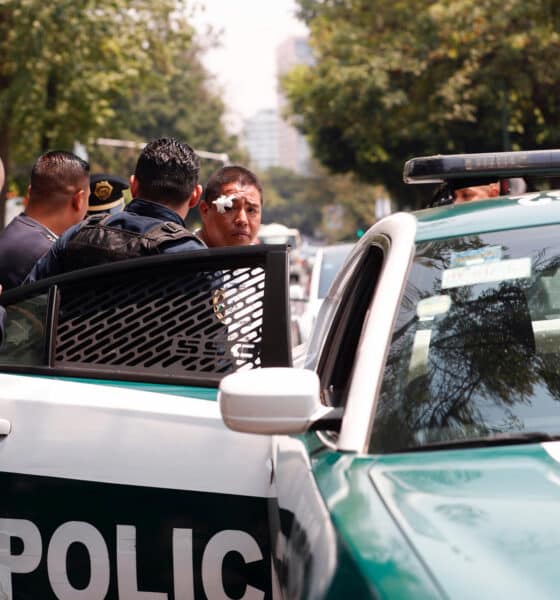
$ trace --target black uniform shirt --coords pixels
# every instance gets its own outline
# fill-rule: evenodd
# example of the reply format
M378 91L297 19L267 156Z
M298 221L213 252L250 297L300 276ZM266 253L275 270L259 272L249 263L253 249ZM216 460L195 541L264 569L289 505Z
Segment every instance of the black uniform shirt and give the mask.
M16 287L21 284L37 260L48 251L56 240L57 236L39 222L22 213L11 221L5 229L0 232L0 283L4 291Z
M141 199L134 199L124 210L110 216L106 225L115 228L119 228L139 233L146 232L159 222L168 221L184 226L184 222L176 212L160 204ZM83 224L82 222L65 231L47 254L35 264L25 279L25 283L29 283L64 272L64 257L69 241L73 239ZM203 249L207 247L203 242L196 239L181 240L168 244L161 249L161 253L172 253Z

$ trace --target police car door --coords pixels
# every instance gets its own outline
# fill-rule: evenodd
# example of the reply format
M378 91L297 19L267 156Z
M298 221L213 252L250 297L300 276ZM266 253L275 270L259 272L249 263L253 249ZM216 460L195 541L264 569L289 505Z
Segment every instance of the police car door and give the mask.
M273 479L277 501L271 511L273 557L281 588L289 598L323 597L332 594L337 585L350 597L361 597L363 592L359 578L352 578L351 570L342 566L343 556L328 507L317 484L313 461L318 457L329 457L331 481L339 479L339 494L343 497L347 484L340 456L363 452L371 407L376 387L371 381L382 372L386 344L390 338L394 313L398 308L407 270L413 255L415 226L414 217L400 213L388 217L372 227L352 251L332 285L318 316L306 357L306 368L316 371L319 377L323 397L331 407L344 410L340 430L311 431L301 436L273 436ZM352 396L361 413L349 405ZM376 336L366 335L372 326L371 322ZM352 581L343 581L348 576Z
M278 295L286 259L285 249L243 249L234 252L202 251L188 261L183 256L129 261L54 278L1 296L7 311L0 365L0 598L119 599L153 600L203 598L271 598L270 546L267 517L269 438L231 433L224 427L214 395L220 376L234 369L289 363L286 304L270 305ZM234 289L235 305L229 303Z

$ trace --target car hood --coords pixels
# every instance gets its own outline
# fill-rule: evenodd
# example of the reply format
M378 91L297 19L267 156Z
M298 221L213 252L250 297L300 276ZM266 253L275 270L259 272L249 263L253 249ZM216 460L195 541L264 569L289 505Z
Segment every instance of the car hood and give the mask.
M530 598L558 597L560 547L560 443L552 443L494 448L414 453L381 457L369 471L370 478L397 523L445 595L450 597L493 598L501 597Z

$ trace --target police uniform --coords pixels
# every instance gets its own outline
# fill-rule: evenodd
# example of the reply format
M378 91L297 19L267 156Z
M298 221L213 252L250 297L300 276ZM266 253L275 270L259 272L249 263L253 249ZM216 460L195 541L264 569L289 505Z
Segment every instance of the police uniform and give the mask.
M21 284L37 260L49 251L58 236L36 220L22 213L11 221L5 229L0 232L0 283L4 291L16 287Z
M161 204L141 199L135 199L122 211L104 218L104 227L114 230L123 230L128 233L141 235L146 234L160 224L166 223L171 228L183 235L182 239L172 239L159 246L156 253L176 253L207 248L205 244L186 229L180 216L171 209ZM70 270L68 266L76 256L70 256L69 249L73 249L73 242L77 237L81 229L88 226L87 220L72 227L63 233L47 254L36 263L26 279L25 284ZM87 248L82 247L80 254L83 258L87 253ZM108 257L104 260L95 260L97 264L115 259ZM79 266L87 266L85 263ZM75 250L70 251L76 254Z
M129 186L125 178L114 175L100 173L90 175L90 191L88 215L103 213L114 214L123 210L125 205L123 193Z

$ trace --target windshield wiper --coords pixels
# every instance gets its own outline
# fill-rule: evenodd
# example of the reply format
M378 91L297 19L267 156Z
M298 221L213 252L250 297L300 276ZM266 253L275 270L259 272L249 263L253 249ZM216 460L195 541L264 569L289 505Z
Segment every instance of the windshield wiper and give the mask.
M499 433L484 436L452 440L445 440L437 442L431 442L420 446L403 448L395 452L406 452L425 451L437 449L449 449L475 447L480 447L534 443L560 440L560 433L554 434L535 431L537 432L521 432Z

